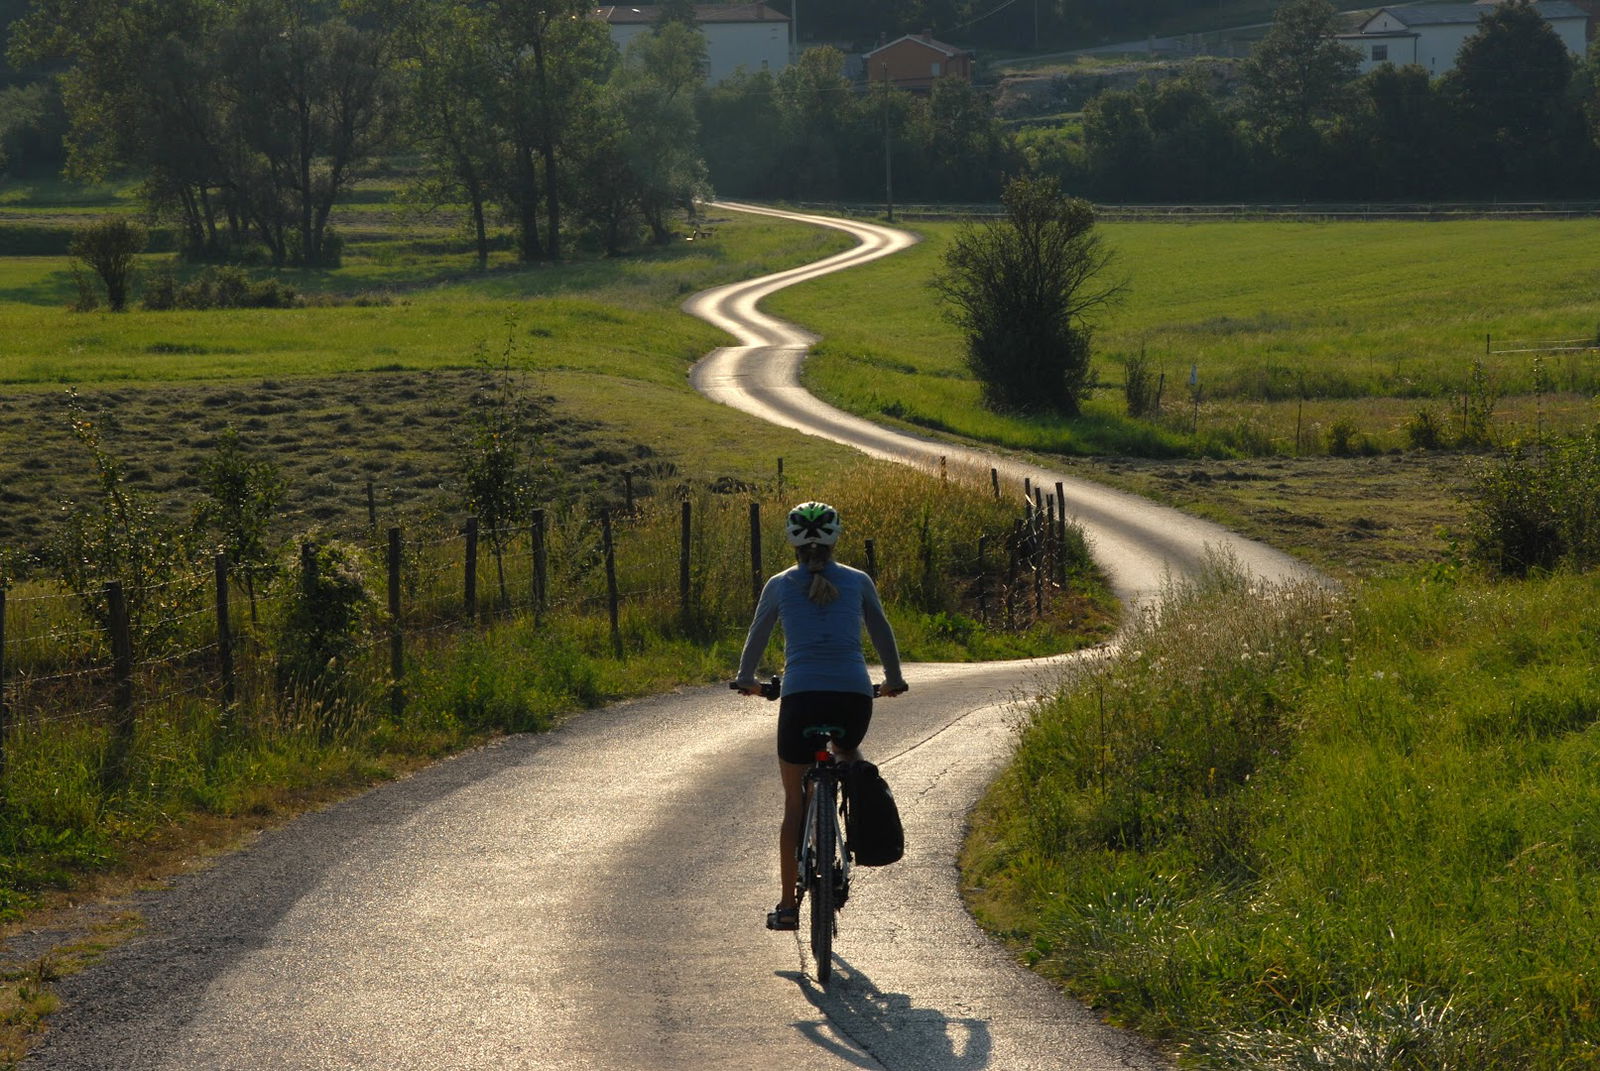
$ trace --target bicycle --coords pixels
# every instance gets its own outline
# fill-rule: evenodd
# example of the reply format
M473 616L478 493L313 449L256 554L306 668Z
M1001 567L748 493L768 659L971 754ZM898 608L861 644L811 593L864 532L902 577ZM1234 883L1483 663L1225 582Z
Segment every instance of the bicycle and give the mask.
M806 809L797 849L798 875L796 893L798 907L810 902L810 948L816 964L817 982L826 988L831 974L832 944L837 932L837 912L849 896L850 858L840 820L843 811L842 794L843 768L829 745L846 735L845 727L824 724L807 727L803 735L815 742L814 763L805 773ZM775 676L761 686L761 695L770 701L779 698L782 679ZM882 694L879 685L873 685L874 698ZM730 683L730 688L738 689L737 683Z

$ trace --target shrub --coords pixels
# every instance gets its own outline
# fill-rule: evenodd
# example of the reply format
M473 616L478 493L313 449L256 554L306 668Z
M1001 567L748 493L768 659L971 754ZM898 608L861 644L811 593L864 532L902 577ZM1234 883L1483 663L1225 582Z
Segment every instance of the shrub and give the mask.
M297 308L304 303L295 289L275 279L251 280L244 270L236 266L209 266L186 282L180 282L175 271L169 264L153 271L144 289L143 306L150 311L230 309L237 308Z
M375 601L368 586L359 550L352 545L312 533L301 542L297 566L284 570L294 586L288 594L287 607L276 632L277 676L279 687L287 692L320 698L338 693L344 681L347 661L357 648Z
M945 253L942 270L933 282L946 304L946 315L966 336L968 366L981 384L986 405L1001 411L1053 411L1075 417L1092 386L1090 313L1119 299L1124 284L1107 280L1112 255L1094 229L1094 212L1087 202L1064 195L1053 179L1011 181L1004 192L1005 219L961 230Z
M1465 497L1469 513L1469 537L1472 556L1499 573L1518 576L1564 564L1581 568L1600 564L1600 428L1586 435L1553 441L1543 447L1530 450L1517 446L1499 458L1485 461L1473 471L1471 485Z
M1326 443L1328 452L1335 456L1350 456L1358 452L1361 444L1361 436L1355 424L1350 420L1341 418L1330 424L1326 430Z
M1159 413L1159 400L1158 381L1143 350L1137 355L1130 355L1125 362L1124 391L1127 415L1133 418L1141 418Z
M1432 409L1421 406L1402 427L1409 446L1413 449L1423 450L1440 449L1444 444L1444 430L1441 421Z
M147 232L136 223L123 217L108 217L79 231L73 238L70 249L72 255L93 271L105 287L107 302L113 312L125 311L133 277L137 255L144 250L148 240Z

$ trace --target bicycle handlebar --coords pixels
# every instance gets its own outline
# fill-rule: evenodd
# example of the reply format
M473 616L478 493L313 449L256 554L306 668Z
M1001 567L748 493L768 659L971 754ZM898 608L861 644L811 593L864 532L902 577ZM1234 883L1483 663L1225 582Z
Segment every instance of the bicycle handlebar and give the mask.
M781 676L774 675L767 681L760 684L760 695L769 701L779 699L781 692ZM885 695L881 684L874 683L872 687L872 694L875 699ZM729 690L742 691L741 686L736 680L728 684ZM905 688L898 691L887 693L891 697L903 694Z

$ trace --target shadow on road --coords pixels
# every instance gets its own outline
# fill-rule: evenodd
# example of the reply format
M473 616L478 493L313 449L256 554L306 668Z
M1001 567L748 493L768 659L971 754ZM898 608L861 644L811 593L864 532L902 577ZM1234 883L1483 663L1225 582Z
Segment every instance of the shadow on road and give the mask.
M980 1019L951 1017L933 1008L916 1007L908 995L881 992L866 975L841 957L835 956L832 981L827 989L820 988L808 974L792 971L777 972L783 977L795 982L805 996L834 1026L888 1070L936 1067L950 1071L975 1071L989 1067L992 1045L987 1022ZM797 1023L795 1028L815 1044L858 1066L864 1066L858 1054L843 1047L814 1023Z

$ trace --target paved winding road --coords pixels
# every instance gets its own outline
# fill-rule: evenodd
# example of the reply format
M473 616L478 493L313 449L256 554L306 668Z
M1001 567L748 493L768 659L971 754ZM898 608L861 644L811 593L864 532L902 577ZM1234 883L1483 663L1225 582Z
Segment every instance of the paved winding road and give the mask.
M867 748L893 781L906 818L910 851L898 866L861 875L843 918L833 986L817 989L797 935L766 933L760 919L777 894L775 831L780 801L772 758L772 707L708 686L585 714L553 734L508 738L264 835L250 848L139 900L145 932L59 987L65 1007L25 1067L69 1069L561 1069L565 1071L874 1068L937 1071L1152 1068L1164 1065L1140 1040L1110 1029L1022 968L975 927L961 907L954 861L969 806L1006 756L1017 696L1047 684L1061 663L908 666L912 696L882 705ZM690 309L726 327L746 344L714 353L695 370L695 382L717 400L908 463L990 465L984 456L881 431L809 400L793 379L807 336L754 310L757 299L777 286L894 251L911 240L899 231L829 219L864 245L822 264L693 298ZM1228 545L1246 565L1269 577L1300 572L1288 559L1182 516L1073 480L1068 498L1125 597L1138 598L1192 567L1206 542ZM1058 474L1004 461L1005 475L1056 482Z

